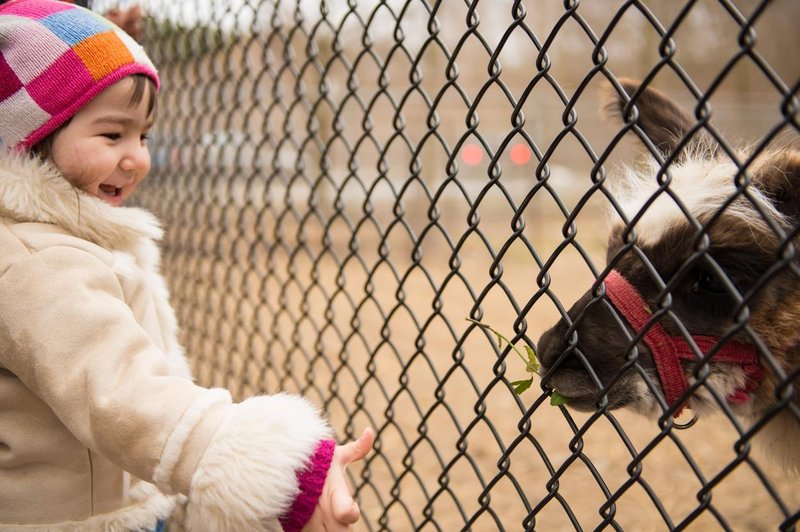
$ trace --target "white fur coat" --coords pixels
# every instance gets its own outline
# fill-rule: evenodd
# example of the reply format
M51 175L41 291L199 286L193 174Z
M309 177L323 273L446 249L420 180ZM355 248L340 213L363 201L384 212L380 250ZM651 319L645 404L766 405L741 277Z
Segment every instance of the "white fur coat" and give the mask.
M226 390L202 388L192 383L185 358L177 338L177 324L162 277L158 274L159 252L155 242L162 233L153 215L137 208L114 207L71 187L54 168L23 156L0 153L0 402L0 528L63 530L129 530L149 528L170 514L177 493L188 497L187 525L194 530L279 530L277 517L287 510L297 493L296 472L305 466L319 441L331 432L317 410L302 398L283 394L255 397L234 405Z

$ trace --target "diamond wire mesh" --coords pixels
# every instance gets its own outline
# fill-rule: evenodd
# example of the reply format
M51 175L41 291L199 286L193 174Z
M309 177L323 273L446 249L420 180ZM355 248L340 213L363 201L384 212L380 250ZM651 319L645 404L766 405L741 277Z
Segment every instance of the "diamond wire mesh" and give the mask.
M515 395L508 382L528 376L513 349L466 318L487 322L514 341L531 344L590 286L604 267L605 213L616 202L605 184L610 170L643 150L620 139L626 129L599 120L598 86L623 74L674 90L726 148L729 140L715 128L758 139L756 152L787 130L796 135L798 67L785 51L798 41L792 22L800 10L792 1L582 2L522 2L477 0L157 2L144 2L150 17L144 43L163 75L159 123L151 145L154 170L141 198L165 222L164 266L198 383L230 388L237 397L283 390L302 393L326 409L340 440L352 438L367 424L379 432L373 455L350 469L366 530L632 529L794 529L800 506L795 483L750 450L747 431L728 412L685 431L622 411L583 414L548 405L546 386ZM781 268L798 271L790 242Z

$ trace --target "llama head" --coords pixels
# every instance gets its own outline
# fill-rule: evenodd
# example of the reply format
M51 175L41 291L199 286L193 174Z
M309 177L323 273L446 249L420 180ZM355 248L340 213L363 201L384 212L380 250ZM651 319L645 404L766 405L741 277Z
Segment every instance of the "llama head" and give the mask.
M800 151L793 148L729 153L689 115L664 94L629 80L620 80L624 93L615 92L607 109L635 126L654 157L641 168L628 168L615 178L611 194L616 203L607 251L609 277L602 276L538 342L544 382L554 388L577 410L629 407L648 415L663 415L665 406L678 411L686 404L699 413L715 410L725 400L739 415L758 416L788 387L786 374L796 379L800 356L800 263L796 256L798 218L800 214ZM684 385L677 393L659 358L662 344L687 352L672 368ZM637 327L626 305L644 309ZM729 352L750 354L740 359L725 359ZM620 289L635 300L620 300ZM697 357L711 353L705 365ZM685 387L699 384L689 396Z

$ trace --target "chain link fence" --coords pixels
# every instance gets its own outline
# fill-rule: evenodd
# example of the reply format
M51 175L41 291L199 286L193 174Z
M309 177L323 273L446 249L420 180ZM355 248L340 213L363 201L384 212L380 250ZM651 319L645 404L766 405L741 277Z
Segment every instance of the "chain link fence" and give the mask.
M710 416L683 432L623 409L584 413L550 403L550 388L536 376L530 389L516 395L510 382L528 379L526 352L596 280L606 265L607 215L616 202L602 185L625 163L635 163L648 153L619 125L601 118L601 87L619 76L641 79L671 95L717 134L722 145L796 143L800 4L793 0L622 1L398 0L187 0L179 2L144 1L148 22L144 42L163 78L158 125L152 139L153 171L140 198L167 226L163 264L198 383L229 388L239 397L282 390L302 393L326 409L340 441L356 437L366 425L379 433L373 455L349 470L363 514L358 530L718 530L794 530L800 510L798 479L741 441L747 429L729 415ZM783 383L794 415L796 367ZM486 323L516 345L500 342L491 331L469 320Z

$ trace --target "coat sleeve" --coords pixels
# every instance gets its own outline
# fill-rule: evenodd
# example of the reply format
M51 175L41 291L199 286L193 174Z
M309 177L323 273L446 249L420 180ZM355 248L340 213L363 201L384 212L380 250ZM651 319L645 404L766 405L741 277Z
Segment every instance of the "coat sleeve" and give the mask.
M234 405L227 390L202 388L184 378L171 375L163 354L150 341L124 300L118 279L108 265L87 251L64 246L44 249L20 259L0 273L0 365L6 367L45 402L79 441L137 477L154 482L162 491L188 494L187 521L194 530L279 530L277 518L287 511L298 494L297 475L308 466L320 441L331 433L317 409L301 397L284 394L254 397Z

